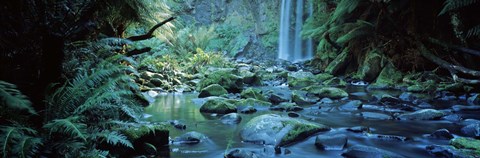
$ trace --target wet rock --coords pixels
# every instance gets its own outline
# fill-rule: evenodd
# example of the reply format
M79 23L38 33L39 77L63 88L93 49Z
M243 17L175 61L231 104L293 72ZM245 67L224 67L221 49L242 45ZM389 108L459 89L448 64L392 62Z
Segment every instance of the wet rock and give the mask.
M441 118L444 120L445 120L453 122L459 122L463 119L460 115L454 114L450 114L452 115L448 115Z
M206 73L205 71L206 76L197 84L197 90L200 90L210 85L215 84L219 84L229 92L234 93L234 92L238 92L242 89L243 85L243 79L235 74L236 74L236 70L232 68L216 68L214 69L208 69Z
M343 149L347 144L347 136L343 134L338 134L336 135L331 136L323 135L317 136L315 140L315 145L318 149L323 150L343 150Z
M307 72L299 71L297 72L292 72L288 73L287 81L290 88L291 87L306 87L312 85L314 85L316 82L314 76L311 72Z
M258 106L269 106L273 105L269 102L258 100L253 98L249 98L247 99L243 99L239 101L235 102L235 105L240 106L255 106L253 107Z
M428 152L430 154L436 157L449 158L468 158L468 156L462 153L462 151L457 149L452 146L446 145L430 145L426 147L426 149Z
M370 82L374 80L375 80L380 73L382 69L382 65L384 65L382 54L384 54L377 49L374 49L366 53L365 58L359 68L358 73L358 77L366 81Z
M224 95L228 93L226 89L225 89L221 86L217 84L213 84L206 87L201 90L199 95L198 96L199 98L203 98L211 96L219 96Z
M311 87L304 88L303 90L306 90L308 93L313 94L321 98L325 98L338 99L344 98L349 96L348 93L341 89L332 87L313 86L309 86Z
M480 105L480 94L475 94L473 95L467 99L467 102L470 104L476 105Z
M290 117L295 118L299 117L300 115L297 113L293 112L289 112L287 115Z
M461 129L462 134L463 134L470 137L480 137L480 123L475 123L473 124L472 124L465 126Z
M371 131L369 127L357 126L353 127L352 127L345 129L348 131L356 133L364 133L362 132L370 133Z
M286 70L291 71L297 71L298 69L299 68L295 65L293 64L291 64L287 66L286 69Z
M176 128L179 129L183 130L186 129L186 125L183 123L177 120L173 120L169 121L170 124Z
M389 120L393 119L393 117L385 114L372 112L364 112L360 113L361 116L367 119L385 120Z
M322 98L319 102L319 104L332 104L333 102L334 101L329 98Z
M419 106L417 107L424 108L432 108L434 107L430 104L426 102L422 102L416 106Z
M331 62L329 64L325 69L325 73L326 72L330 74L338 75L338 73L340 73L342 69L346 68L346 67L348 64L349 63L348 60L347 60L350 55L349 51L342 51L342 53L341 53Z
M445 113L434 109L422 109L424 110L420 110L410 113L403 114L397 117L400 119L403 120L435 120L445 116Z
M414 93L409 92L405 92L403 93L399 96L400 101L401 100L404 101L411 102L417 99L417 97L412 94Z
M257 156L257 154L251 151L244 149L232 149L233 150L229 151L230 152L223 157L228 158L259 158L259 156Z
M248 114L254 113L258 110L256 109L252 106L248 106L241 110L241 113Z
M478 153L480 153L480 140L475 139L471 138L461 137L457 137L459 138L452 139L450 142L450 144L458 149L470 149L476 151Z
M200 112L209 113L228 114L227 113L237 112L237 110L236 106L228 102L227 103L227 99L221 98L215 98L207 101L201 106L200 111Z
M192 132L188 132L180 136L175 138L173 141L174 143L183 144L197 144L205 141L209 141L208 137L201 133L194 131L190 131Z
M243 79L243 83L251 85L261 85L261 77L256 74L246 70L240 70L239 73L240 77Z
M264 97L261 93L261 90L260 89L252 88L247 88L247 89L242 91L241 93L241 97L244 98L252 98L263 101L268 101L265 96Z
M381 89L396 88L402 80L403 78L403 74L399 71L396 68L393 64L394 63L389 62L382 70L374 82L367 87L367 89Z
M336 77L329 79L324 81L323 84L323 85L330 86L341 87L345 87L347 85L347 81L346 83L343 79Z
M398 104L403 103L400 99L387 94L382 94L384 95L381 95L379 102L384 105L394 105Z
M291 91L287 89L283 89L277 88L279 89L272 89L268 95L267 95L270 102L272 102L274 104L278 104L282 102L287 102L291 100Z
M370 138L374 138L386 141L400 141L402 142L405 141L413 139L408 137L402 136L393 135L377 134L365 134Z
M453 135L446 129L440 129L438 130L437 130L431 134L430 133L430 137L440 139L444 139L449 140L453 138Z
M326 131L330 130L330 128L324 125L310 122L302 119L283 117L273 114L264 114L266 115L261 115L254 118L249 121L240 132L241 139L246 142L262 142L265 144L270 145L281 146L293 143L297 141L302 140L317 132Z
M303 108L295 104L295 103L284 102L272 107L270 107L270 110L279 111L299 111L303 110Z
M227 114L221 117L220 119L223 124L237 124L241 122L242 118L241 116L236 113L231 113Z
M480 106L474 105L467 106L465 105L455 105L451 107L454 111L458 112L463 111L480 111Z
M293 91L292 94L292 101L296 103L298 105L310 105L316 103L316 101L319 99L317 98L309 97L307 96L307 92L303 91Z
M359 100L355 100L351 101L345 104L340 106L339 109L343 111L355 111L362 108L362 104L363 105L361 101Z
M374 147L359 145L354 145L356 146L349 147L347 151L341 155L347 158L392 158L404 158L404 156L385 150Z

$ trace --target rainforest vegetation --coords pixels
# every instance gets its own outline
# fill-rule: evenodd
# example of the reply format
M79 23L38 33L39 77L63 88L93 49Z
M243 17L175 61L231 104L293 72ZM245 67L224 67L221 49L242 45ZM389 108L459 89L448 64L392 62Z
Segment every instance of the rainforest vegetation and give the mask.
M277 1L243 0L7 0L0 2L0 157L237 157L476 157L480 157L480 11L480 0L287 0ZM298 38L286 36L287 43L295 43L299 40L308 40L314 55L302 61L278 59L282 35L282 25L292 32L295 27L300 28ZM287 12L297 13L297 20L283 21L294 17Z

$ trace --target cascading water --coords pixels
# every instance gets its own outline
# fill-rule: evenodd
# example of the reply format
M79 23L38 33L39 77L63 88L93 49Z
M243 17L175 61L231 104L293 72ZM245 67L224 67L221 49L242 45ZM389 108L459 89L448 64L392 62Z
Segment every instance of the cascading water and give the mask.
M279 48L278 58L280 59L287 60L293 62L297 62L309 59L313 57L312 39L303 40L301 36L301 30L303 26L304 18L304 8L307 8L308 16L312 16L313 12L313 5L311 0L309 0L308 7L305 7L304 0L296 0L296 3L291 2L294 0L282 0L281 10L280 25ZM295 12L295 22L292 24L290 19Z

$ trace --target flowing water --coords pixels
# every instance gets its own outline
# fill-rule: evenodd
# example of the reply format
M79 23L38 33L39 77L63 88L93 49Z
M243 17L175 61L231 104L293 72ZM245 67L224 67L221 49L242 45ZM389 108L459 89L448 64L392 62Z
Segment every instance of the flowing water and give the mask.
M344 134L348 136L348 142L347 146L357 145L358 144L372 146L394 152L407 157L433 157L425 151L425 146L434 144L441 145L447 145L449 140L439 140L426 137L425 135L442 128L446 128L454 134L459 134L461 126L447 121L438 120L434 121L410 121L388 120L377 120L365 119L349 112L331 111L324 111L316 106L304 106L305 110L299 112L301 118L326 125L332 127L331 131L319 133L301 142L282 148L290 150L292 152L286 155L282 154L274 155L272 151L271 157L341 157L342 151L323 151L316 149L314 144L316 135L323 135ZM185 94L166 94L158 96L155 103L145 109L148 116L146 119L153 122L163 122L171 120L179 120L187 125L186 130L174 129L170 130L170 137L173 138L190 131L196 131L205 134L211 141L204 142L194 145L182 145L170 144L170 157L222 157L225 152L233 148L244 148L254 150L274 150L270 147L260 145L242 142L239 136L240 131L246 122L256 116L268 113L273 113L288 117L286 112L271 111L266 108L257 107L258 111L252 114L241 114L242 120L240 124L234 125L229 125L223 124L219 121L220 116L212 116L209 114L200 113L199 108L205 99L198 99L196 93L189 93ZM402 141L381 139L370 137L365 134L349 132L346 128L356 126L371 127L373 134L382 134L402 136L413 138L412 140ZM381 91L367 92L362 88L354 87L346 89L351 95L350 99L359 99L367 103L373 93L387 93L395 95L396 92L387 92Z
M279 49L278 58L280 59L287 60L293 62L297 62L307 60L313 57L313 43L311 39L302 40L301 32L303 25L306 16L312 16L313 12L313 2L309 0L296 0L294 4L294 0L282 0L281 10L279 40ZM295 19L294 23L292 23L292 15ZM309 1L306 5L304 1Z

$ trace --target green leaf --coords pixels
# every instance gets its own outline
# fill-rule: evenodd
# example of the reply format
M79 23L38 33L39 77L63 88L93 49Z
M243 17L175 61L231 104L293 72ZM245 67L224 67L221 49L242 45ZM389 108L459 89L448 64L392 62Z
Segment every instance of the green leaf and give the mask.
M55 119L48 123L43 126L44 129L48 129L50 131L50 135L55 132L62 133L71 136L82 139L85 143L87 141L86 138L86 124L75 122L80 118L77 116L71 116L71 117L63 119Z

